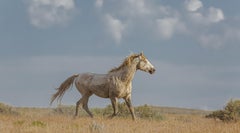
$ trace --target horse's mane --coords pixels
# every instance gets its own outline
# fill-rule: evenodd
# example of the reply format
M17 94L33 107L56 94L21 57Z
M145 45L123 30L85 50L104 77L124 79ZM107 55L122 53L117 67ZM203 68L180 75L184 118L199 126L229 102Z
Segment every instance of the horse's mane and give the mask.
M135 58L139 56L139 54L132 54L130 55L124 59L123 63L118 67L116 67L110 70L108 73L114 72L118 71L124 67L127 66L131 65L131 64L134 59Z

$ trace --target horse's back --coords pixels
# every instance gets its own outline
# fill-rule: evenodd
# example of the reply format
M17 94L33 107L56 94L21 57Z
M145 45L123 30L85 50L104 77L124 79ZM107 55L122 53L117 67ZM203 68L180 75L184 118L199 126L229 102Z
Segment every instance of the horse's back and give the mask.
M88 73L81 73L83 74L79 74L79 75L75 82L77 88L80 92L81 94L86 93L92 93L96 95L102 97L107 98L109 97L109 93L108 76L106 74L102 74Z

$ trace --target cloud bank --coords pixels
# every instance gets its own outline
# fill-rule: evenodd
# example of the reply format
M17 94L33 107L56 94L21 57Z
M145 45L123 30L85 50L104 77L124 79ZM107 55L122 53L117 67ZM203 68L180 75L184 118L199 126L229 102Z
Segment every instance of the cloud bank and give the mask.
M36 27L39 28L44 28L49 27L55 25L63 25L70 20L73 12L75 8L75 5L74 0L29 0L28 3L29 3L28 8L28 12L31 24Z
M175 7L163 4L159 1L153 0L95 0L92 4L92 9L88 9L96 12L96 15L99 25L104 27L103 29L107 36L103 39L111 39L117 44L121 45L124 39L128 39L134 36L142 35L144 33L144 37L153 40L158 40L158 41L175 39L175 37L188 37L195 40L194 41L204 48L217 49L225 47L232 40L239 40L237 35L233 35L233 37L228 37L229 33L239 33L239 27L235 27L228 23L230 21L225 21L226 17L222 9L211 5L204 5L204 1L198 0L187 0L180 2L182 5ZM41 28L46 28L57 25L65 25L74 17L74 12L77 8L74 0L29 0L28 5L28 11L30 22L34 27ZM88 12L82 12L82 15L88 15ZM216 26L219 30L216 33ZM238 30L231 30L236 29Z
M211 32L211 27L222 24L220 22L224 21L225 18L224 13L221 9L211 6L206 8L201 0L185 0L183 3L183 7L178 8L174 8L170 6L159 3L156 4L156 1L138 0L133 0L111 1L106 0L103 2L103 0L95 0L95 7L102 10L99 11L102 16L107 24L106 28L117 44L121 43L121 40L126 39L124 38L127 34L129 36L136 31L148 32L148 35L157 37L158 39L167 40L172 39L177 36L192 36L199 44L205 48L211 48L216 49L223 46L218 40L218 33L210 36L206 36L206 30L202 29L208 28ZM109 9L104 7L103 4L108 7L109 6L114 7ZM147 31L142 31L146 29L147 26Z

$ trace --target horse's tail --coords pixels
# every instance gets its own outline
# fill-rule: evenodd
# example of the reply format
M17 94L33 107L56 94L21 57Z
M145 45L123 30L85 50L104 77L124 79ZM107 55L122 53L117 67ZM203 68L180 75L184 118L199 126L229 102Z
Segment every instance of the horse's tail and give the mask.
M72 76L67 79L61 84L59 88L56 88L57 92L56 93L52 95L50 103L50 106L56 98L57 98L60 102L63 96L66 91L67 90L68 90L73 83L75 79L78 75L79 74L76 74Z

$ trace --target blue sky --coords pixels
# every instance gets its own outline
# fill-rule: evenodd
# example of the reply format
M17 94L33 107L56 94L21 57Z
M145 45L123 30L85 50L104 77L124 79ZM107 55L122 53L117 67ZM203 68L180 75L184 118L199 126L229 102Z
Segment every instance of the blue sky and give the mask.
M133 82L133 105L151 104L149 105L183 107L205 109L221 109L230 98L240 98L240 27L239 0L226 1L212 0L182 0L178 1L170 0L90 0L86 1L80 0L21 0L17 1L1 0L0 5L0 94L0 101L11 105L18 106L48 107L51 95L55 92L54 88L58 87L66 78L76 73L88 72L105 73L113 67L120 65L123 59L132 52L144 52L147 57L156 68L157 72L153 76L143 72L137 72ZM74 87L72 90L67 92L63 99L63 104L74 104L81 97ZM90 101L90 107L101 107L111 103L108 99L92 97Z

